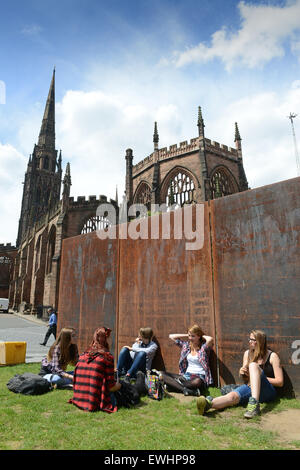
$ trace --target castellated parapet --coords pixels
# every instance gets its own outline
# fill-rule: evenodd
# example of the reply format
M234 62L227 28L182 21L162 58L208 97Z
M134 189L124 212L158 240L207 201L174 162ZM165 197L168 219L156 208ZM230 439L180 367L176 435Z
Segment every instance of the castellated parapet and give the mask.
M107 196L103 195L100 195L98 199L96 195L92 195L87 197L89 198L87 200L85 196L77 196L77 200L75 202L74 197L69 197L69 202L70 208L78 208L79 206L83 206L85 207L99 205L105 203L110 203L114 205L117 205L116 201L112 199L108 200Z
M5 251L9 251L13 249L17 249L16 248L14 245L13 247L11 243L5 243L7 244L1 243L0 244L0 250L1 252Z
M157 150L157 151L152 153L141 161L135 165L133 165L132 171L133 175L136 175L150 166L154 163L154 156L157 155L159 161L165 161L172 158L190 154L196 151L199 151L203 144L205 145L207 151L225 158L230 159L237 161L238 159L238 154L237 150L233 148L228 146L206 138L204 139L199 137L197 138L193 138L189 141L183 141L178 144L174 144L169 146L169 148L165 147Z

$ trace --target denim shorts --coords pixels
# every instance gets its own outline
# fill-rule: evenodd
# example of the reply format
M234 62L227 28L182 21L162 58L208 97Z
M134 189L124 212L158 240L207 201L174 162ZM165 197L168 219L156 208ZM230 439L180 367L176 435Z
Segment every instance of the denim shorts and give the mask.
M272 401L276 398L277 394L276 390L272 384L268 380L263 370L261 376L261 386L259 400L260 403L268 402ZM238 393L240 399L239 404L243 405L248 403L248 401L251 396L251 387L245 384L234 389L234 392Z
M186 372L186 373L183 374L183 377L187 380L192 380L194 378L201 378L201 379L204 383L205 379L205 377L204 376L199 374L200 375L196 374L191 374Z

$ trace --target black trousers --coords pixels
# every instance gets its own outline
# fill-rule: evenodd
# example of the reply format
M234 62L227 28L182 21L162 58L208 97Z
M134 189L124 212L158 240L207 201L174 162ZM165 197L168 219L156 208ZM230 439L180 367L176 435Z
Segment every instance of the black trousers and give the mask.
M51 335L52 334L53 334L55 339L56 339L57 327L57 325L53 325L49 326L49 327L47 331L44 339L43 344L46 345L48 340Z
M183 389L186 388L191 390L196 389L205 390L206 386L205 382L199 377L196 377L190 380L188 380L181 375L164 371L161 372L163 380L169 390L170 391L179 392L183 392Z

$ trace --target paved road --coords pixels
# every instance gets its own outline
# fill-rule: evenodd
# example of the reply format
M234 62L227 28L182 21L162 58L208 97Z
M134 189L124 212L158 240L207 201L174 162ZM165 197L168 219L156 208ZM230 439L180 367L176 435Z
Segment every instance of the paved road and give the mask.
M47 324L40 320L31 320L20 316L16 314L8 314L0 313L0 341L26 341L27 345L26 350L26 357L25 359L26 363L32 362L30 363L40 362L47 353L49 348L54 340L53 336L50 337L48 342L47 347L42 346L39 344L43 341L47 328Z

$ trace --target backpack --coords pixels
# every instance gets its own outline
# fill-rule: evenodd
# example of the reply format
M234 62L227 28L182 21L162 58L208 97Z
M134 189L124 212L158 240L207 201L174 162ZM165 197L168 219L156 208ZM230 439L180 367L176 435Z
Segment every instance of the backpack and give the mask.
M164 395L164 390L162 381L158 378L160 377L152 371L152 373L147 373L145 380L146 385L148 390L148 396L153 399L156 400L162 400Z
M52 385L45 379L39 375L31 373L25 373L21 375L17 374L11 378L7 384L7 388L11 391L15 393L20 393L26 395L40 395L48 392L53 389Z
M114 392L118 408L120 407L124 407L129 408L136 405L140 402L140 396L138 391L135 387L134 385L121 381L121 387L118 391Z

